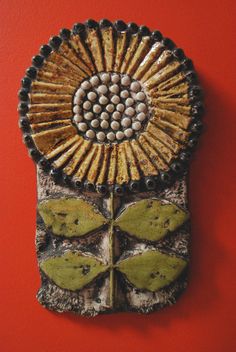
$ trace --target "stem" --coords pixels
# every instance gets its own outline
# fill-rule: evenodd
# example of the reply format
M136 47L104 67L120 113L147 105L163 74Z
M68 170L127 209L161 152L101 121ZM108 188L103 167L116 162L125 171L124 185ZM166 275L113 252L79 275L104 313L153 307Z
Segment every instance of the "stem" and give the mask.
M114 239L113 234L114 224L114 196L113 192L111 192L110 197L110 211L111 217L109 233L109 247L110 267L110 305L112 309L114 306L114 294L115 289L114 270L113 265L114 267Z

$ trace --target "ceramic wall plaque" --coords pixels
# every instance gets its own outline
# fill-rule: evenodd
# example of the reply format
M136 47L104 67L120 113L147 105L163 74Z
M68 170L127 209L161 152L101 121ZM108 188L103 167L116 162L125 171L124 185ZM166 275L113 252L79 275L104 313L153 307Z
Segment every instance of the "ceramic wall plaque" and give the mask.
M77 23L72 30L62 29L59 36L52 37L48 44L41 46L39 54L33 57L32 66L27 69L19 94L20 127L30 155L36 163L38 200L37 215L36 248L42 284L36 297L44 307L60 312L72 312L89 316L120 311L134 311L146 313L174 304L186 286L189 261L190 222L187 198L188 163L202 127L201 119L202 111L201 92L192 62L170 39L164 38L159 31L150 31L148 27L131 23L88 20L85 24Z

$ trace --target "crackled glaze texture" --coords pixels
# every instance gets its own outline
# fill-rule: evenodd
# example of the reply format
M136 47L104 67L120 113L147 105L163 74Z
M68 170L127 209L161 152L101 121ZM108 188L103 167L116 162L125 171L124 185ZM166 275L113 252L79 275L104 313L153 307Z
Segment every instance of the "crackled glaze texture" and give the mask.
M93 316L100 313L120 311L135 311L147 313L174 303L186 286L190 236L187 197L187 168L192 151L196 145L202 125L201 120L203 109L200 89L192 62L170 39L164 38L159 31L151 31L145 26L138 27L135 23L127 24L120 20L113 23L107 20L96 21L88 20L85 24L77 23L72 30L62 29L59 36L52 37L47 45L40 47L40 54L33 57L31 67L27 69L19 94L20 126L30 155L37 164L38 207L36 245L42 284L37 296L40 303L47 308L61 312L70 311L84 315Z

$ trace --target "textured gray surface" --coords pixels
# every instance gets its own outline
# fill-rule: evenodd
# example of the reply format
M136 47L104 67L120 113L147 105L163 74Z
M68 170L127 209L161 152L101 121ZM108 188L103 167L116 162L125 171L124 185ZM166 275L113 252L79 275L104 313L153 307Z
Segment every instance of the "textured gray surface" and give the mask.
M186 286L186 270L174 283L156 292L143 291L135 288L119 273L115 273L117 283L116 288L115 303L111 308L110 297L109 273L97 279L81 290L74 292L60 288L41 272L42 283L37 295L39 302L47 308L60 312L70 311L83 315L94 316L100 313L107 313L115 311L137 311L143 313L147 313L175 303L177 298ZM42 220L38 214L37 219L36 248L39 262L46 258L60 255L69 250L76 252L94 256L107 265L109 259L109 231L101 230L85 237L73 239L58 238L45 229ZM172 254L184 259L189 259L189 246L190 240L189 221L180 229L154 244L147 243L117 232L115 238L115 256L117 260L123 259L131 255L142 253L149 250L157 249L164 253ZM48 199L71 197L81 197L95 204L105 215L109 217L108 202L102 195L84 193L54 184L56 183L38 167L38 202ZM119 214L127 205L140 199L155 198L174 203L184 209L188 210L187 199L187 183L185 177L176 182L173 186L163 191L148 192L125 196L115 200L115 214Z

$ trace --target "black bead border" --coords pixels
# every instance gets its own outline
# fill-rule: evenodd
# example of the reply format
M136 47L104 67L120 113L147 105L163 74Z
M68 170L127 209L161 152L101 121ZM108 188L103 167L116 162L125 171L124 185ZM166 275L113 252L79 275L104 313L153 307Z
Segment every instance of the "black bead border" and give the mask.
M185 56L184 51L176 46L172 40L164 37L159 30L151 31L148 27L143 25L139 26L134 22L126 23L122 20L118 20L113 23L107 19L101 19L99 23L89 18L85 23L76 23L71 30L64 28L60 30L59 36L54 36L50 38L49 43L41 46L38 54L32 58L32 65L26 71L26 73L21 82L21 88L18 93L19 103L18 108L19 116L19 125L23 134L23 141L29 149L29 155L43 170L51 175L56 183L61 184L80 190L91 192L97 192L105 196L108 192L113 191L117 196L121 196L127 193L133 193L156 190L164 188L174 183L178 177L186 173L187 167L193 151L196 148L203 126L201 119L204 111L202 90L198 82L198 78L191 60ZM192 122L187 130L191 133L186 148L182 150L177 159L172 162L170 169L166 172L160 172L159 176L144 177L139 181L130 181L129 184L120 185L116 184L111 186L106 184L96 185L91 184L86 181L82 182L74 180L71 176L63 173L61 169L55 169L52 165L37 149L31 137L32 133L27 115L29 108L29 95L32 81L37 78L37 72L43 65L45 59L49 56L52 51L57 51L63 41L69 40L71 34L78 35L83 39L86 35L86 28L93 28L99 31L108 27L112 27L114 31L120 32L127 31L130 36L137 34L141 36L147 36L151 37L153 43L157 41L161 42L171 51L173 56L181 62L181 67L189 84L189 89L188 94L190 98Z

